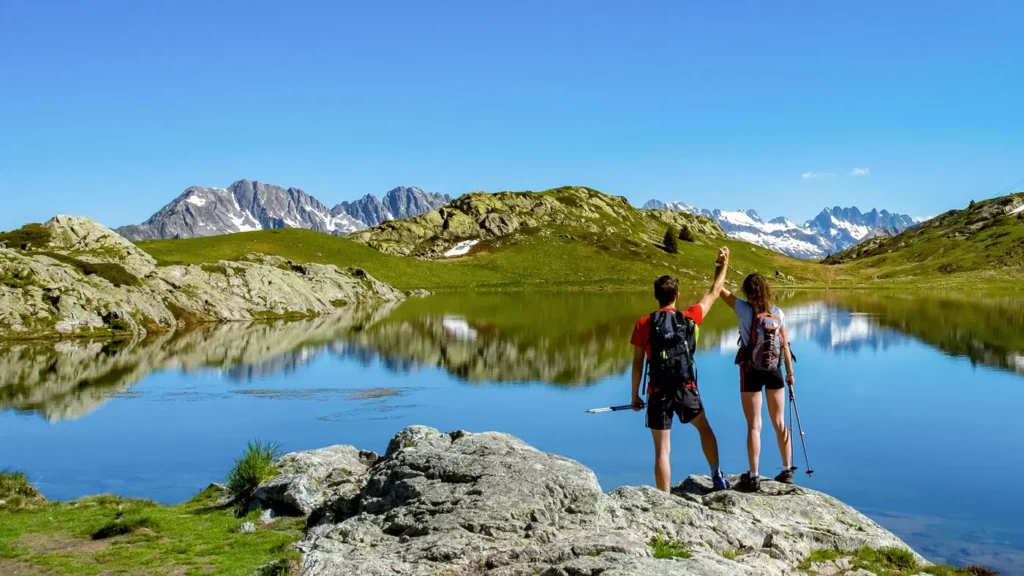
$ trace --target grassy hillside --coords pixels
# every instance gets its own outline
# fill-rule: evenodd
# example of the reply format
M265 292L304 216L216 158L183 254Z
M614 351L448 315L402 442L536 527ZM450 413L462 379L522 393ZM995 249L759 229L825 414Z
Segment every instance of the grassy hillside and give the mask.
M894 237L873 239L827 258L824 263L837 265L842 274L866 280L885 280L947 282L1021 282L1024 272L1024 192L976 202L962 210L953 210L913 227Z
M678 275L683 282L694 285L710 282L718 244L730 245L733 255L730 279L739 280L742 274L756 271L773 275L777 271L794 277L794 283L820 282L826 267L793 259L743 242L723 240L713 245L681 242L679 254L670 254L652 244L617 250L553 233L524 235L514 243L482 248L472 256L440 261L432 261L386 254L348 239L302 229L278 229L192 239L148 241L137 243L141 248L155 257L161 265L178 264L199 264L236 259L253 252L277 255L299 262L317 262L364 268L372 275L401 289L455 290L474 288L488 289L567 288L648 290L654 278L665 273Z

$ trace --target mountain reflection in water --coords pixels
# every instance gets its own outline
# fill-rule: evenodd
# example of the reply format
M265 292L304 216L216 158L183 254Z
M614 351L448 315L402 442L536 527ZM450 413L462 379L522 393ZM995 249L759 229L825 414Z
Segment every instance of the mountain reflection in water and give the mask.
M635 319L654 308L652 298L637 294L524 294L504 295L443 295L377 308L348 308L332 316L306 321L214 325L136 340L92 342L80 340L51 343L0 343L0 408L39 414L50 420L74 419L86 415L155 371L215 370L228 379L244 382L268 375L295 371L325 353L367 364L378 363L390 371L409 373L421 368L441 368L465 382L539 382L562 386L586 385L628 371L632 355L628 341ZM972 362L1024 374L1024 304L1014 299L925 298L857 293L807 293L780 294L796 352L812 343L828 351L880 350L894 346L910 336L952 355L969 357ZM736 318L719 303L701 327L700 350L736 348Z

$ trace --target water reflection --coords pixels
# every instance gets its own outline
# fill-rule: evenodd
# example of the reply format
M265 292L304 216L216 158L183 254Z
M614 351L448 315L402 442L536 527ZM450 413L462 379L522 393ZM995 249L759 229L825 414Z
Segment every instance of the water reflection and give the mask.
M625 294L518 294L514 295L438 296L385 307L348 309L336 315L309 321L218 325L131 341L101 342L16 343L0 346L0 408L39 414L50 420L74 419L86 415L155 371L217 370L229 380L248 381L268 375L295 371L325 353L403 373L438 367L466 382L540 382L564 386L587 385L627 370L632 356L628 341L634 320L652 308L649 296ZM968 298L958 296L920 298L858 293L790 293L782 296L796 348L812 345L834 352L886 349L899 344L907 334L952 355L966 356L978 363L1024 374L1024 307L1019 300ZM735 348L735 318L721 306L703 324L699 345L702 350Z

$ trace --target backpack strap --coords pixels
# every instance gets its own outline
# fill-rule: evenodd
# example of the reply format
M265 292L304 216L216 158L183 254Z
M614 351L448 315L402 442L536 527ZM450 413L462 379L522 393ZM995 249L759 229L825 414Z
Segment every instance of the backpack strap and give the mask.
M649 317L650 322L649 323L650 326L649 331L647 348L645 351L645 358L642 375L642 387L641 396L647 396L647 389L648 387L650 359L651 337L654 333L655 327L655 318L658 312L652 312Z

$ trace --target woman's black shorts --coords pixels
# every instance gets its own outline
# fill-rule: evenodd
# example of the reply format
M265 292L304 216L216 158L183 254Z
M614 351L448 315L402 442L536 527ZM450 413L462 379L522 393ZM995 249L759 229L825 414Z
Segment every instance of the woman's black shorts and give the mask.
M773 390L784 389L785 383L781 368L772 371L764 370L760 370L753 368L745 369L741 365L740 370L740 388L742 392L760 392L764 389Z

